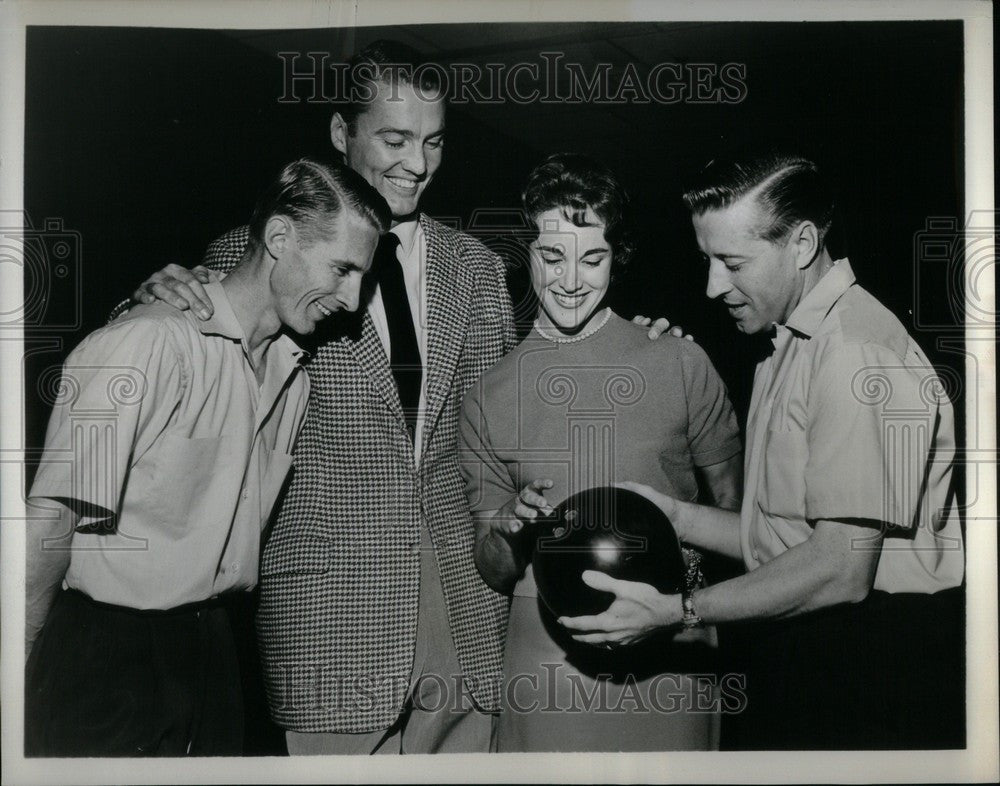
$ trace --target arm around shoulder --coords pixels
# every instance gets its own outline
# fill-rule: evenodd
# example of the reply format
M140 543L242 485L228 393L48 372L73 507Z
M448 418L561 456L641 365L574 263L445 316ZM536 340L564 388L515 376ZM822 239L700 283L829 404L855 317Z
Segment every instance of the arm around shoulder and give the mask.
M175 264L169 264L151 275L139 285L130 298L122 301L111 311L108 321L112 322L136 303L150 303L160 300L180 310L194 309L200 319L208 319L215 309L203 286L215 278L217 273L227 274L241 259L247 245L249 233L248 227L242 226L223 235L211 243L206 251L202 264L191 269Z

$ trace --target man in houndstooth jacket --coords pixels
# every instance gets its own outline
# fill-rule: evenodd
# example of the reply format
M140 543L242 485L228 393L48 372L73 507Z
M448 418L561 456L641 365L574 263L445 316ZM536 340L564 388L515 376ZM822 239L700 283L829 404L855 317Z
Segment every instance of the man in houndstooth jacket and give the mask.
M465 391L515 343L513 320L501 259L474 239L418 213L418 200L441 162L445 97L433 82L433 69L414 85L397 65L417 62L412 49L380 41L366 48L352 61L369 67L368 103L342 105L332 118L330 138L349 166L361 173L389 202L423 364L420 415L411 438L390 367L385 307L376 288L363 314L342 322L317 346L308 368L313 388L309 413L296 447L293 476L262 555L258 634L272 718L285 729L290 753L483 752L490 750L492 719L499 706L502 640L509 600L484 584L472 560L474 529L465 500L456 451L457 414ZM171 266L143 284L136 296L145 301L156 295L176 303L182 290L196 311L201 313L199 274ZM248 231L242 226L211 244L204 264L224 273L240 258Z

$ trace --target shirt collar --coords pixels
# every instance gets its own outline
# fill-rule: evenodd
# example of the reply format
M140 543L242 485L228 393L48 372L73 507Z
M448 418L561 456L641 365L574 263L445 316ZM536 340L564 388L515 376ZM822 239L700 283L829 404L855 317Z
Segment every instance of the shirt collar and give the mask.
M786 327L810 338L816 331L839 298L857 281L847 257L834 262L832 267L800 301L786 322Z
M197 321L200 332L206 335L219 335L245 345L246 338L243 328L234 311L231 303L220 281L210 281L203 286L212 303L214 311L210 319ZM282 354L287 355L297 361L309 354L287 335L287 330L283 330L267 350L269 354L280 348Z
M209 319L198 322L199 330L206 335L219 335L237 341L245 341L245 334L220 281L211 281L203 286L212 303L214 311Z
M391 229L391 232L399 238L400 244L400 258L404 259L410 256L412 252L420 230L420 223L419 218L415 218L409 221L401 223Z

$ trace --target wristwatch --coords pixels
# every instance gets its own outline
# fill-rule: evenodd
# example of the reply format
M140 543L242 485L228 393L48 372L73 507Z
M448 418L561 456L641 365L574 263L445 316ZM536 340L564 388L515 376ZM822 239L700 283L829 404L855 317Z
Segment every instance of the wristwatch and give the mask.
M683 614L682 623L685 629L700 627L703 625L703 620L696 612L693 599L693 588L685 588L681 596Z
M686 564L686 574L684 578L684 585L681 596L683 614L682 623L685 629L695 628L703 625L703 621L696 611L693 600L693 592L705 582L701 569L701 554L697 550L681 545Z

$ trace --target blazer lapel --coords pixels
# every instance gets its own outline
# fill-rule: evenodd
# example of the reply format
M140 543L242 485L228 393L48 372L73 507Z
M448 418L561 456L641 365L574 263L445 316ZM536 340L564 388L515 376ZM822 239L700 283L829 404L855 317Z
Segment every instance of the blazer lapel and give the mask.
M436 223L422 215L421 220L427 247L427 308L428 330L427 340L428 354L425 372L427 380L423 449L425 454L438 418L449 392L468 323L469 299L467 295L470 284L468 271L460 259L454 241L444 236Z
M372 321L370 313L365 312L362 322L361 336L358 340L349 342L354 355L361 369L368 374L370 380L389 408L402 421L403 415L397 390L383 346Z

